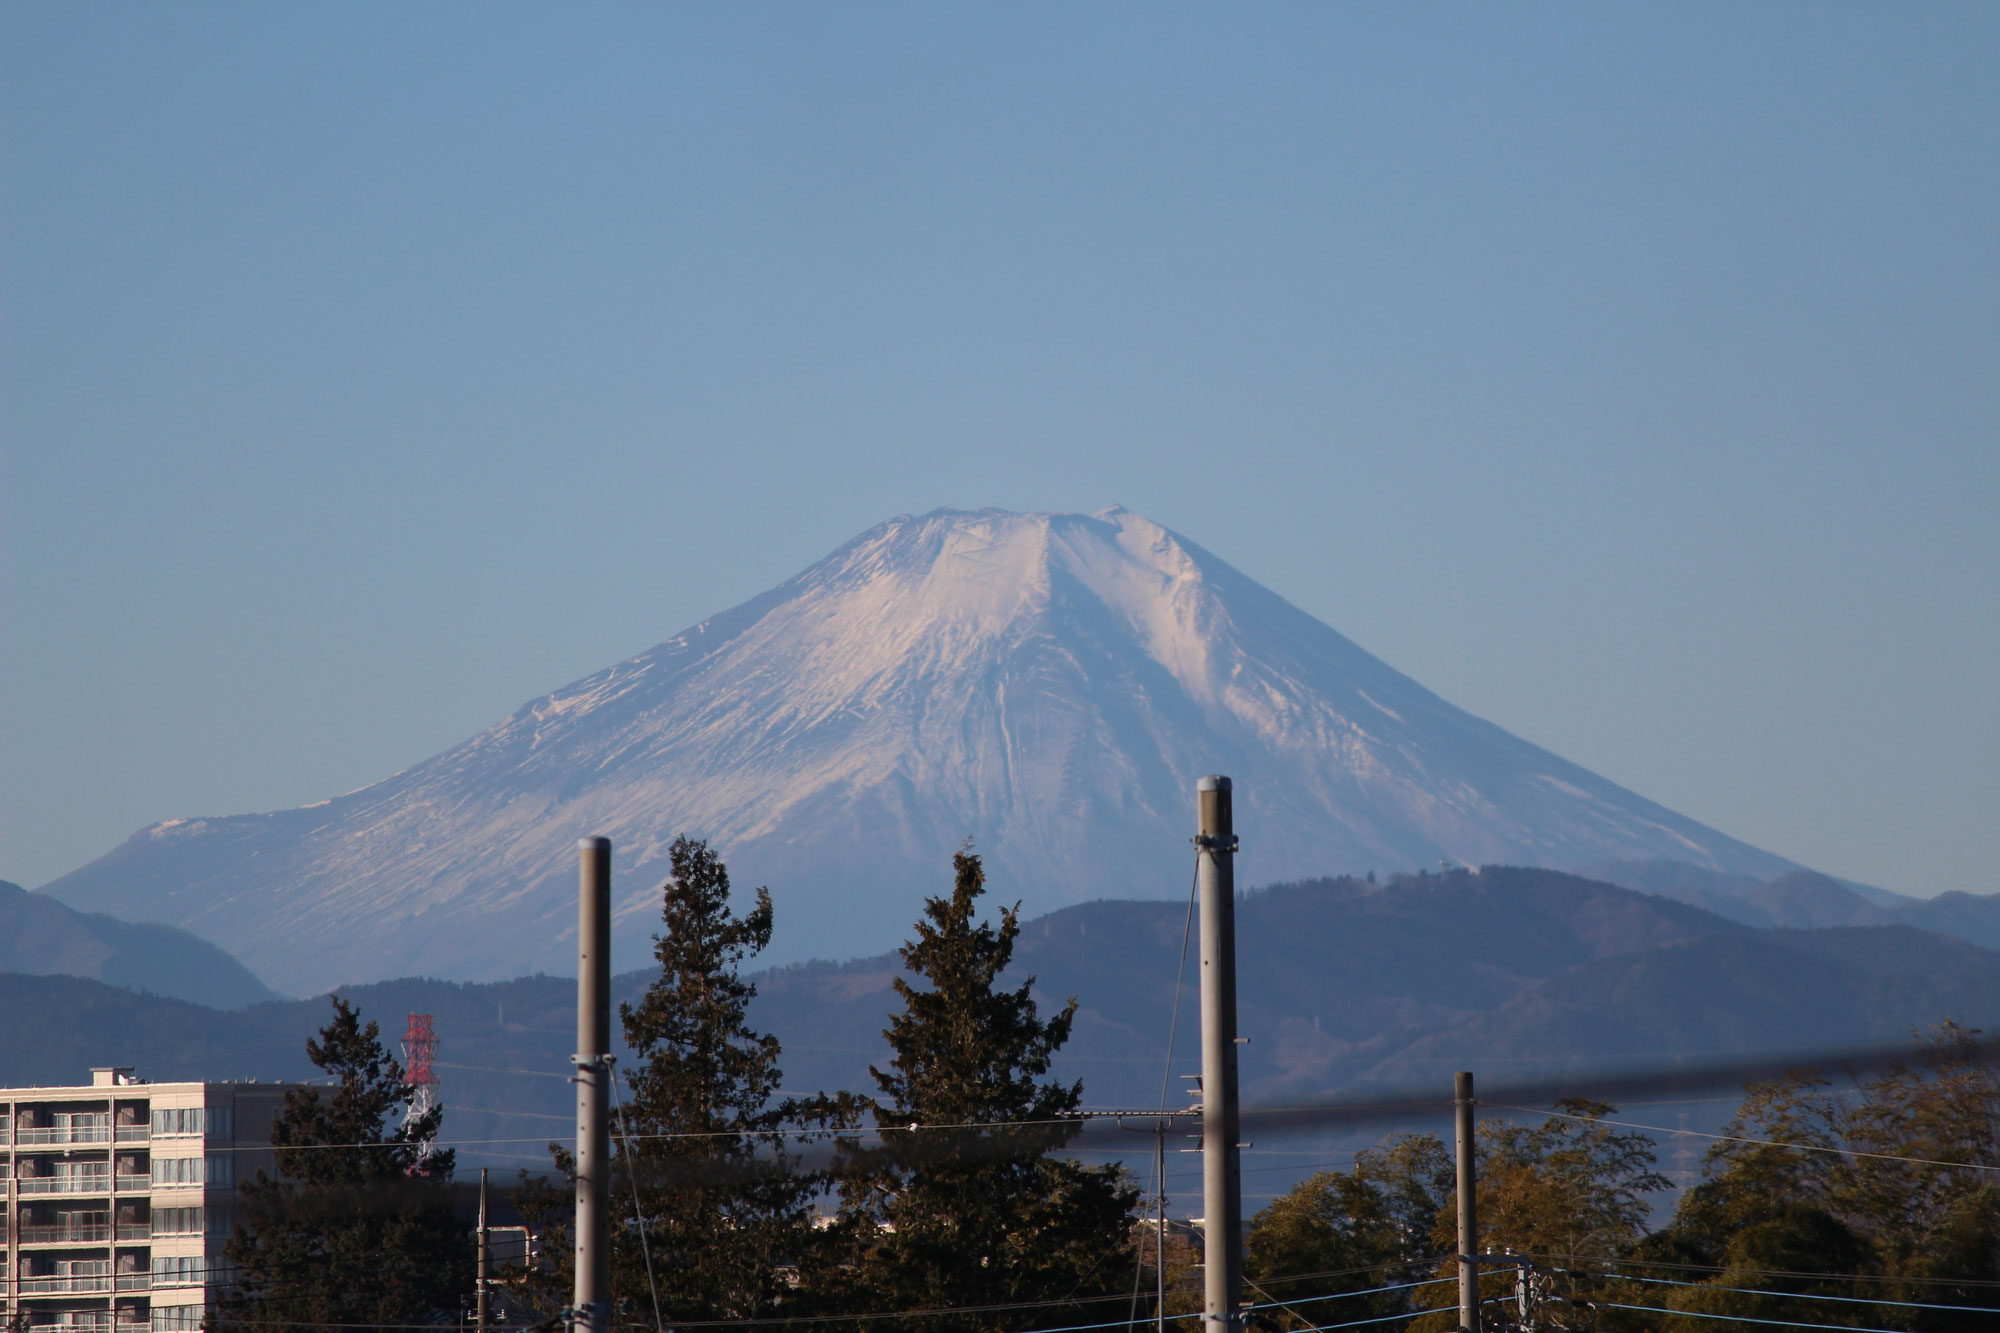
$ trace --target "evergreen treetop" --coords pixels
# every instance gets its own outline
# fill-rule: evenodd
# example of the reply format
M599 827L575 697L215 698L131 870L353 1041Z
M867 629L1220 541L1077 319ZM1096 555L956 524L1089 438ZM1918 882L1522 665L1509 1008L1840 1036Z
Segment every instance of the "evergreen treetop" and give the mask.
M1044 1021L1031 995L1032 977L1009 989L1000 985L1019 931L1016 908L1002 909L996 925L976 919L985 880L980 860L967 849L955 857L952 895L930 898L901 956L911 977L895 982L903 1007L884 1034L893 1053L888 1069L872 1069L880 1094L874 1113L883 1138L871 1178L846 1182L847 1215L862 1239L855 1286L870 1309L942 1312L900 1322L911 1333L1033 1329L1075 1323L1081 1308L1074 1301L1130 1287L1138 1276L1130 1213L1137 1196L1116 1167L1093 1168L1052 1156L1080 1124L1081 1083L1046 1079L1053 1056L1068 1038L1077 1001Z
M610 1191L613 1299L622 1322L766 1319L816 1309L835 1282L824 1272L829 1239L814 1231L811 1204L825 1184L815 1173L798 1169L786 1131L831 1123L849 1103L841 1098L782 1098L779 1041L751 1026L748 1007L756 992L740 970L769 943L774 922L770 894L760 886L747 913L733 911L728 868L705 842L682 835L670 847L670 875L662 887L662 929L654 938L659 972L637 1003L620 1005L621 1026L634 1060L621 1076L630 1095L613 1117L614 1177ZM538 1182L523 1182L517 1206L543 1229L546 1267L522 1275L516 1288L550 1310L565 1304L570 1287L569 1194ZM575 1161L567 1147L550 1144L556 1167L573 1181Z
M236 1227L224 1250L235 1272L211 1319L214 1329L244 1328L245 1333L285 1333L343 1325L415 1324L457 1320L472 1290L473 1245L469 1223L456 1213L449 1186L454 1163L450 1150L423 1151L442 1127L441 1107L415 1118L410 1113L413 1094L398 1063L383 1048L376 1022L361 1023L356 1007L334 996L334 1016L306 1046L311 1061L334 1080L331 1088L290 1088L271 1131L277 1178L262 1171L240 1186Z

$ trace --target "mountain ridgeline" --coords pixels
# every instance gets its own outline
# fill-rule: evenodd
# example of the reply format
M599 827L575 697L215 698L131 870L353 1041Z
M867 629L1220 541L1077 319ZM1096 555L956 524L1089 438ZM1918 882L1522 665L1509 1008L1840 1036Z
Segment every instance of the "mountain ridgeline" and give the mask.
M47 895L31 893L13 883L0 880L0 972L82 977L207 1006L232 1008L277 998L247 969L219 947L184 930L163 925L122 921L103 914L80 912Z
M993 875L1033 913L1100 899L1166 898L1187 881L1192 784L1204 772L1232 774L1245 849L1240 873L1265 881L1456 862L1576 867L1607 860L1673 859L1715 873L1767 879L1798 868L1655 804L1456 708L1189 540L1124 509L1092 515L944 511L882 523L780 586L523 708L465 743L381 782L301 810L161 822L45 889L78 908L170 922L212 940L296 993L409 972L480 981L568 966L574 951L574 840L602 832L617 843L617 942L629 957L644 945L669 840L683 832L711 841L743 884L770 883L780 912L773 961L874 953L890 946L953 851L971 836Z
M2000 1023L2000 953L1904 925L1762 930L1668 899L1541 869L1491 867L1370 882L1348 878L1285 883L1243 894L1237 914L1245 1102L1288 1105L1307 1095L1445 1089L1454 1069L1471 1068L1498 1082L1562 1076L1587 1091L1592 1073L1749 1054L1896 1043L1946 1017L1991 1031ZM1055 1073L1082 1081L1091 1106L1156 1106L1164 1081L1175 1106L1198 1063L1195 963L1178 979L1186 901L1087 902L1024 921L1012 976L1032 976L1045 1013L1076 996L1080 1010ZM342 991L391 1032L411 1010L434 1014L449 1140L463 1145L462 1160L509 1167L545 1164L543 1144L573 1122L567 1060L574 1040L574 980L536 975L492 984L405 978ZM326 999L265 1003L227 1013L73 978L0 975L0 1081L79 1082L92 1064L135 1064L149 1077L303 1077L303 1042L329 1015ZM785 1089L871 1089L867 1066L880 1063L899 960L888 954L844 963L802 963L759 972L751 1022L781 1039ZM616 978L614 999L635 999L653 975L637 969ZM1166 1047L1179 985L1180 1023L1171 1065Z

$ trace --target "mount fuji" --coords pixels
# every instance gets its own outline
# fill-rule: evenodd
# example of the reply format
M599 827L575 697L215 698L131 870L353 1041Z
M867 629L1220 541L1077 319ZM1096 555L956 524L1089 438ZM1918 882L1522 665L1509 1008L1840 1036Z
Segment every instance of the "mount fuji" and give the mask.
M1655 804L1454 707L1184 537L1115 507L1095 515L944 511L883 522L780 586L625 661L531 702L486 732L384 781L303 809L159 823L43 889L77 908L172 923L219 943L281 989L298 993L403 974L479 981L574 966L575 839L598 832L615 839L616 955L623 967L647 956L669 842L681 832L709 839L727 858L739 887L769 883L777 907L777 939L763 963L878 952L904 937L924 895L949 886L949 855L968 838L985 857L993 896L1036 913L1095 898L1178 898L1192 873L1193 782L1206 772L1233 776L1245 883L1460 861L1574 868L1611 860L1665 859L1765 879L1797 867Z

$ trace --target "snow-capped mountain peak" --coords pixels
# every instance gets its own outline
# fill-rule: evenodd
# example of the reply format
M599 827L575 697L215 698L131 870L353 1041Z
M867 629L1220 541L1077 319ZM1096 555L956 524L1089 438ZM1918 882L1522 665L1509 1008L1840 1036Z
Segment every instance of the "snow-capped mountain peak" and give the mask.
M741 884L769 883L779 912L774 960L881 950L902 939L924 896L948 885L950 853L969 836L986 856L995 896L1038 911L1093 897L1167 897L1185 891L1193 779L1220 770L1236 778L1245 875L1255 881L1456 861L1577 865L1613 858L1666 857L1724 870L1774 875L1790 864L1710 831L1454 708L1182 536L1120 507L1089 514L943 510L885 521L777 588L523 708L483 734L379 784L297 811L160 824L47 888L77 906L182 924L230 948L265 976L302 989L412 972L471 979L570 966L576 837L602 831L617 842L619 958L637 964L654 922L667 845L682 831L712 840Z

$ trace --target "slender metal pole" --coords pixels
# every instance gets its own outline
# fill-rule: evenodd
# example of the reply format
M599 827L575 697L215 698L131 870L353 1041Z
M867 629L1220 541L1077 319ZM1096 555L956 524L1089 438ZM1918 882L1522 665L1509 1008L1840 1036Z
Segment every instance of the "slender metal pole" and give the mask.
M476 1251L477 1273L475 1327L483 1332L489 1325L490 1236L488 1168L481 1168L478 1207L477 1247Z
M1477 1253L1474 1106L1474 1075L1466 1070L1455 1074L1457 1244L1458 1256L1459 1324L1464 1333L1480 1333Z
M580 1333L608 1333L610 1309L608 1095L610 907L611 842L607 837L588 837L580 840L577 1049L574 1059L577 1094L576 1195L573 1320Z
M1156 1248L1156 1333L1165 1333L1164 1297L1165 1293L1166 1233L1166 1186L1164 1176L1164 1143L1166 1122L1163 1117L1156 1125L1156 1182L1158 1190Z
M1233 858L1235 851L1231 779L1216 774L1198 780L1198 868L1201 942L1202 1132L1204 1183L1204 1333L1237 1333L1241 1329L1242 1237L1237 1059Z

